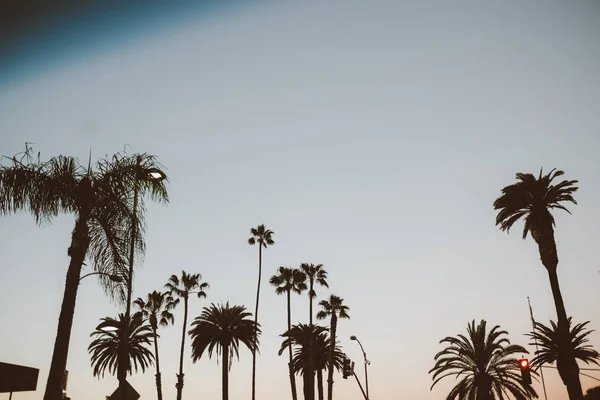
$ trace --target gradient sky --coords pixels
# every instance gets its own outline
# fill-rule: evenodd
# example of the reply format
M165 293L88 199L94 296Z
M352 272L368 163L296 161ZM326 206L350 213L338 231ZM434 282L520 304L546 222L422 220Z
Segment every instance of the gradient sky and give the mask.
M66 153L86 160L91 148L93 158L124 150L157 154L168 170L171 204L167 207L152 205L148 209L147 256L134 281L135 298L161 287L172 273L199 272L211 285L207 300L190 302L191 317L211 302L228 302L254 307L257 249L246 244L250 227L263 223L275 232L276 245L265 252L260 320L264 331L258 365L258 400L281 400L289 397L286 357L277 355L286 322L285 297L278 297L266 283L279 265L297 266L302 262L323 263L330 274L330 290L318 290L320 297L338 293L351 308L351 320L338 322L339 340L362 374L360 347L348 339L352 333L361 339L370 358L369 383L372 399L442 399L454 382L443 382L430 391L433 358L443 337L465 332L468 321L482 318L509 331L511 341L524 345L531 326L526 297L530 295L536 318L545 323L556 316L549 284L533 241L520 239L520 226L509 236L495 228L492 202L517 173L557 167L581 182L572 216L557 213L559 274L568 314L596 329L600 294L600 254L595 250L600 242L600 78L600 3L593 1L561 2L505 1L296 1L229 2L227 7L150 8L117 16L88 15L15 41L16 47L0 54L0 153L7 156L23 150L27 140L45 157ZM15 394L21 400L41 399L47 379L68 262L67 250L75 218L64 215L40 229L29 215L19 214L1 220L0 313L3 323L0 361L40 368L37 392ZM89 335L103 316L115 316L119 309L109 302L92 277L81 282L70 345L68 394L74 399L102 399L117 387L116 377L93 378L87 351ZM193 364L186 356L184 397L220 398L221 375L215 358ZM175 326L162 330L160 344L165 399L174 397L183 309L177 309ZM251 352L243 350L230 375L230 399L248 399L251 385ZM356 382L338 377L335 384L336 399L361 399ZM153 370L129 380L145 399L155 396ZM549 371L545 375L551 400L568 399L557 373ZM293 297L293 321L308 322L308 297ZM583 376L584 389L600 384ZM600 333L592 333L592 342L600 348Z

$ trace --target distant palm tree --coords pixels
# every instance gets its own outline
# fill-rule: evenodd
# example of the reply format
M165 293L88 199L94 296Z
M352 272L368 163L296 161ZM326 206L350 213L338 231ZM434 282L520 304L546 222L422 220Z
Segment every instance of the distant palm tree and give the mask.
M26 145L26 154L13 156L11 165L0 165L0 214L7 215L22 211L30 212L38 224L51 220L59 214L70 214L75 216L76 220L67 254L70 258L51 364L43 400L60 400L62 396L61 384L67 361L70 339L81 269L87 257L96 272L106 273L98 275L101 286L111 298L126 301L125 285L109 278L110 275L125 276L127 269L127 259L130 249L132 231L137 232L134 250L141 255L145 248L143 238L144 208L140 208L135 224L131 214L131 196L135 186L137 158L142 157L141 168L152 170L158 167L155 157L147 154L128 156L117 154L111 158L100 159L93 169L90 160L87 167L80 164L76 158L61 155L42 162L38 154L37 160L30 155L32 149ZM169 199L163 181L148 179L141 186L140 194L151 193L153 199L166 203Z
M550 210L557 209L569 212L563 204L567 202L577 204L572 194L578 189L576 180L569 181L565 180L557 184L552 183L554 179L563 175L563 171L552 169L549 174L542 175L542 170L537 178L532 174L516 173L517 182L502 189L502 195L494 201L494 209L499 211L495 221L502 231L509 231L517 220L524 218L523 240L530 233L538 245L541 260L548 273L558 319L558 327L561 333L559 348L564 353L562 357L564 369L561 373L571 400L581 400L583 396L576 359L568 343L569 334L568 329L567 315L559 284L557 272L558 259L554 233L555 220Z
M486 321L482 320L476 327L474 319L467 327L467 336L460 334L455 337L446 337L439 343L448 343L447 347L435 355L436 364L428 373L434 372L432 379L434 380L431 389L443 378L454 375L457 379L462 378L445 398L449 400L475 399L480 400L506 399L510 395L516 400L526 400L538 397L536 392L530 385L524 384L521 378L516 354L528 354L527 350L520 345L511 345L509 339L503 336L509 334L496 326L486 333Z
M248 239L248 245L254 245L258 243L259 255L259 263L258 278L256 300L254 318L255 323L258 324L258 317L261 281L262 269L262 249L275 244L274 240L272 238L274 232L266 228L263 223L255 228L251 228L250 231L252 236ZM253 350L252 357L252 400L255 400L256 378L256 352Z
M153 291L147 295L146 302L141 298L136 299L134 302L138 307L143 317L148 319L152 328L154 345L155 349L156 371L155 377L156 381L158 400L162 400L162 388L160 367L158 345L158 336L157 331L159 325L164 327L174 323L174 317L171 311L175 306L175 301L168 292L163 292Z
M278 270L278 275L273 275L270 279L270 284L276 288L277 295L286 294L287 298L287 330L291 329L291 293L292 291L298 294L307 289L306 282L306 275L298 269L294 269L281 266ZM292 400L297 400L297 394L296 389L295 376L292 364L292 349L289 345L289 363L288 363L292 396Z
M313 326L313 301L317 296L315 289L315 283L323 287L329 288L327 280L328 272L324 269L323 264L301 263L300 268L306 275L308 280L309 312L309 324ZM309 362L308 375L309 379L313 380L313 392L314 390L314 378L315 368L310 345L309 347Z
M317 319L324 319L328 317L330 318L330 341L328 366L329 364L328 373L328 400L332 400L333 396L333 382L334 360L335 353L334 352L336 340L337 318L348 319L350 318L348 313L349 307L343 304L343 299L333 294L329 296L329 300L322 300L319 304L323 309L317 313Z
M88 346L88 351L91 355L91 364L93 368L93 376L104 377L106 370L113 375L117 374L121 352L125 342L124 334L127 330L128 338L128 346L127 371L131 376L132 372L132 363L137 373L138 367L143 372L153 364L154 357L151 350L146 346L151 346L153 334L151 326L145 323L140 313L136 313L131 318L128 330L124 329L129 319L123 314L119 314L118 319L114 319L109 317L101 319L102 323L98 326L107 325L116 329L112 331L104 331L100 329L96 329L90 336L96 339Z
M323 380L322 371L328 367L330 339L327 333L328 329L318 325L314 325L298 324L293 326L282 335L285 339L282 343L279 355L281 355L285 349L291 346L295 347L292 363L294 372L302 375L304 379L304 392L305 400L314 400L314 384L309 377L309 350L311 342L313 343L318 381L319 399L323 400ZM343 361L344 355L336 344L334 352L334 367L339 371L343 366Z
M234 353L239 361L239 347L241 342L252 351L258 351L259 342L258 337L261 331L258 325L250 318L252 314L246 311L245 306L229 306L228 302L225 306L212 304L204 308L202 314L192 322L192 328L189 332L192 342L192 359L194 363L201 358L206 349L211 358L215 348L217 357L221 354L222 360L222 400L228 400L228 374Z
M535 323L535 330L527 335L531 338L531 345L537 344L538 348L531 362L531 366L536 368L545 364L553 364L555 361L557 369L561 378L566 385L565 377L563 375L564 369L562 355L558 346L560 335L557 324L553 321L550 321L550 327L538 322ZM589 343L588 336L595 331L585 329L589 321L571 326L572 318L568 317L568 323L570 335L569 342L572 352L576 358L588 364L592 363L598 365L600 360L600 353L593 349L591 345L585 343Z
M209 288L209 284L205 282L201 282L202 276L199 274L189 274L182 269L181 278L176 275L172 275L165 286L171 296L176 298L173 302L174 307L178 304L180 299L184 299L184 312L181 347L180 354L179 372L177 375L177 381L176 385L177 393L177 400L181 400L184 383L183 363L188 313L189 296L196 293L198 298L206 298L206 294L205 290Z

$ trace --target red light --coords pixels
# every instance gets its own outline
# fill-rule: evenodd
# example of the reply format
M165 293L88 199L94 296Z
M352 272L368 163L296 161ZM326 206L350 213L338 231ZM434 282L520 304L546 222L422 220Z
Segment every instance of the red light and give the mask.
M523 360L520 361L520 364L522 368L526 368L528 365L528 360L523 359Z

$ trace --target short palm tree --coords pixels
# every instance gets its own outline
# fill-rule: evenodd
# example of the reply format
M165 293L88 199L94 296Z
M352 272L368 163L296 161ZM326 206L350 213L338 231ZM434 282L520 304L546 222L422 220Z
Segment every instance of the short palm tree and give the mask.
M156 362L156 373L155 377L157 389L157 394L158 400L162 400L162 385L159 358L158 343L158 335L157 333L159 325L164 327L174 323L174 317L171 311L175 306L175 301L168 292L162 292L154 291L147 294L147 298L144 302L143 298L139 298L134 301L143 317L149 320L153 335L154 349L154 354Z
M327 273L322 264L302 263L299 268L306 274L308 282L309 310L309 324L313 325L313 302L317 295L315 289L315 285L319 285L323 287L329 288L327 280ZM314 380L314 376L315 368L312 354L310 351L311 347L309 345L309 371L308 375L310 379Z
M272 276L269 281L271 285L275 287L275 290L278 295L286 294L287 300L287 330L291 329L291 291L300 294L307 289L306 282L306 275L300 270L281 266L278 270L278 274ZM292 400L297 400L297 394L296 389L295 376L292 365L292 349L290 345L289 349L289 361L288 365L290 380L292 395Z
M258 317L261 281L262 269L262 249L275 244L274 240L272 238L274 232L266 228L264 224L262 224L250 229L251 236L248 240L248 245L253 245L258 244L259 261L257 289L256 298L254 318L255 323L258 324ZM252 357L252 400L255 400L256 378L256 352L253 350Z
M554 321L550 321L550 327L538 322L535 323L535 330L527 335L531 338L531 345L537 345L537 349L535 355L531 361L531 366L535 368L547 364L553 364L555 361L557 369L562 380L566 384L563 374L565 369L563 365L562 353L559 350L558 346L560 334L557 325ZM598 365L600 360L600 355L589 343L588 336L595 331L586 329L586 325L590 322L579 323L572 327L572 318L568 317L569 333L569 343L576 358L588 364L592 363Z
M564 352L562 356L564 369L562 375L571 400L581 400L583 396L576 359L568 343L569 334L568 329L567 315L559 284L557 272L558 258L554 234L555 220L551 211L557 209L566 211L570 213L564 204L568 202L577 204L572 194L578 189L576 180L564 180L557 184L553 183L554 179L564 175L563 171L553 169L545 176L541 170L538 177L528 173L516 173L517 182L502 189L502 195L494 201L494 209L499 211L496 218L496 223L502 231L509 231L516 221L524 219L523 240L530 234L538 245L541 261L547 271L557 313L558 325L560 333L559 351Z
M317 319L324 319L328 317L330 318L330 341L328 367L328 377L327 381L328 385L328 400L332 400L333 396L333 381L334 361L335 353L334 353L336 338L337 322L338 318L349 319L350 317L348 313L349 307L343 304L343 299L333 294L329 296L329 300L322 300L319 304L322 309L317 314Z
M106 371L113 375L117 373L120 358L125 341L124 332L127 332L128 339L127 353L128 351L127 364L127 371L131 376L132 372L132 363L136 373L140 368L143 373L147 368L153 364L154 356L149 348L152 342L153 334L151 326L147 324L140 313L136 313L131 317L128 330L124 329L129 319L123 314L119 314L118 319L114 319L109 317L101 319L101 323L91 336L95 338L88 348L88 351L91 355L91 364L93 368L93 376L103 377ZM107 326L115 329L107 332L101 328Z
M196 294L198 298L206 298L206 294L205 290L209 288L209 284L205 282L201 282L202 276L199 274L189 274L182 270L181 277L174 275L171 276L165 286L170 296L174 298L172 303L175 307L178 304L180 299L184 299L184 312L181 347L180 353L179 372L177 375L177 381L176 385L177 393L177 400L181 400L182 396L182 391L184 384L183 364L188 313L189 295Z
M239 361L239 352L240 342L252 351L258 351L259 342L258 337L261 331L258 325L250 318L252 314L246 311L245 306L230 306L228 302L226 305L217 305L213 304L209 307L205 307L201 315L192 322L192 327L189 332L192 342L192 359L194 363L201 358L206 349L210 358L216 349L216 355L222 357L222 400L228 400L228 375L234 353Z
M487 333L486 328L486 321L482 320L476 327L474 319L467 327L467 336L460 334L455 337L446 337L439 342L446 343L447 347L435 355L436 365L428 372L433 374L433 383L431 389L442 379L449 376L454 376L461 379L445 398L449 400L456 400L471 399L484 400L505 399L510 395L516 400L524 400L538 397L534 389L529 385L523 383L521 377L516 354L524 354L528 353L526 349L518 345L511 345L509 339L505 335L509 334L496 325Z
M304 379L304 391L305 399L314 399L314 384L309 377L309 350L311 343L313 343L317 376L319 400L323 400L323 378L322 371L328 368L329 362L329 351L330 341L327 328L317 325L298 324L293 326L281 336L285 338L279 351L280 356L287 348L294 347L294 351L292 361L293 371L302 375ZM337 344L334 351L334 367L339 371L343 366L343 361L344 355Z
M144 251L143 230L145 209L140 207L136 219L132 217L131 199L136 181L136 161L141 157L140 167L146 170L157 169L158 164L155 157L147 154L127 156L117 154L111 158L100 159L92 169L91 159L87 167L80 165L76 158L61 155L42 162L38 154L37 160L30 156L31 148L27 147L24 157L13 157L11 165L0 165L0 214L6 215L22 211L29 211L38 223L50 221L59 214L73 214L76 220L67 254L70 258L52 359L44 396L44 400L58 400L62 399L61 382L66 365L81 269L87 257L96 272L104 272L98 275L101 286L111 298L126 301L125 285L109 278L110 275L126 276L128 255L130 251L132 233L136 232L134 251L141 255ZM153 199L165 203L169 201L164 182L149 178L141 188L141 194L150 193Z

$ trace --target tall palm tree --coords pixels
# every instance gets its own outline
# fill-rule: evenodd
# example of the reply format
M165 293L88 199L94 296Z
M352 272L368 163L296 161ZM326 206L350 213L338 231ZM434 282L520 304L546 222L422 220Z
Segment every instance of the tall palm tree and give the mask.
M258 244L259 254L259 261L258 278L255 309L254 318L255 323L258 324L258 316L262 268L262 249L275 244L274 240L272 238L274 232L266 228L263 223L255 228L251 228L250 231L252 236L248 239L248 245L253 245ZM252 400L255 400L256 378L256 352L253 350L252 357Z
M228 400L228 375L234 353L239 361L239 352L240 342L252 351L258 351L259 343L258 337L261 332L258 324L250 318L252 314L246 311L245 306L229 306L228 302L225 306L213 304L209 307L205 307L201 315L192 322L192 327L189 332L192 342L192 359L194 363L201 358L206 349L210 358L216 348L216 356L222 355L222 400Z
M278 274L271 276L269 283L276 288L275 290L278 295L286 294L287 300L287 330L291 329L291 293L292 291L298 294L307 289L305 273L299 270L281 266L278 270ZM292 349L289 345L289 361L288 365L290 380L292 395L292 400L297 400L297 394L296 389L295 376L292 364Z
M538 397L534 389L522 381L518 364L518 360L515 355L528 353L526 349L518 345L512 345L507 337L508 333L495 326L487 333L486 328L486 321L482 320L476 327L474 319L467 327L467 336L460 334L455 337L446 337L439 343L448 343L447 347L435 355L436 365L428 372L433 374L433 383L430 390L442 379L449 376L454 376L461 379L445 398L449 400L475 399L480 400L490 400L507 398L511 396L516 400L525 400Z
M88 351L91 355L91 364L93 368L93 376L103 377L106 371L113 375L117 373L119 366L119 362L124 344L127 341L128 356L126 362L128 375L133 374L132 363L136 373L140 368L143 373L147 368L153 364L154 357L151 350L147 346L151 345L153 334L151 326L147 324L140 313L136 313L129 319L123 314L119 314L118 319L114 319L109 317L101 319L101 323L98 327L90 336L95 338L89 346ZM103 326L110 326L116 329L112 331L105 331L100 328ZM123 329L129 320L129 330ZM127 339L124 337L127 331Z
M136 219L132 217L131 195L136 181L136 170L132 166L136 165L138 155L124 156L117 154L111 158L101 159L93 167L90 159L87 167L80 165L76 158L61 155L42 162L38 153L37 160L31 156L31 148L27 147L24 156L14 156L10 165L0 165L0 214L7 215L22 211L30 212L38 224L49 221L60 214L73 214L76 220L67 254L70 258L51 364L43 400L58 400L62 398L61 384L66 365L81 269L87 257L95 271L104 273L98 275L100 284L112 300L126 301L126 286L108 277L112 275L126 276L127 266L127 256L130 251L132 233L136 232L134 251L142 255L145 249L143 238L145 209L141 206ZM149 180L142 188L142 194L149 192L154 200L167 203L169 198L163 181ZM158 164L154 156L142 154L142 168L157 168Z
M329 367L329 353L330 339L327 333L328 329L318 325L311 325L299 324L293 326L281 336L285 338L279 351L280 356L286 348L294 347L295 348L292 360L293 371L302 375L304 379L304 392L305 400L314 400L314 383L311 387L312 380L308 379L309 371L309 350L311 343L313 343L318 382L318 389L319 399L323 400L323 381L322 371ZM337 344L334 351L334 367L339 371L343 366L344 355Z
M550 327L538 322L535 323L535 330L528 334L532 341L531 345L537 344L538 348L531 362L531 366L535 368L544 364L553 364L555 361L557 369L561 378L566 385L562 355L558 346L560 334L557 324L553 321L550 321ZM590 345L585 343L589 342L588 336L595 331L586 329L586 325L590 322L579 323L572 327L572 318L568 317L569 333L569 344L576 359L578 359L588 364L592 363L598 365L600 360L600 354Z
M313 301L317 296L315 289L315 284L319 285L323 287L329 288L327 280L327 273L322 264L302 263L299 268L306 274L308 280L309 312L309 324L313 326ZM309 346L309 360L308 377L314 381L315 367L312 355L311 346Z
M158 336L157 332L159 325L164 327L174 323L174 317L171 311L175 306L175 301L168 292L162 292L154 291L147 294L147 298L145 301L141 298L136 299L134 302L139 309L143 317L149 320L153 335L154 346L156 365L156 373L155 377L157 389L157 394L158 400L162 400L162 385L159 358L158 343Z
M178 304L180 299L184 299L184 312L181 347L180 354L179 372L177 375L177 381L176 385L177 393L177 400L181 400L184 383L183 363L187 322L188 315L189 295L196 294L198 298L206 298L206 294L205 290L209 288L209 284L205 282L201 282L202 276L199 274L189 274L182 270L181 277L174 275L170 277L165 287L169 292L172 297L176 298L173 302L174 306Z
M334 351L336 340L337 318L347 319L351 318L348 313L349 307L343 304L343 299L333 294L329 296L329 300L322 300L319 304L322 309L317 314L317 319L324 319L330 316L330 337L328 379L327 378L328 388L328 400L332 400L333 392Z
M515 222L522 218L524 219L523 240L530 234L538 245L541 260L548 273L557 314L559 332L561 332L559 346L562 355L564 370L565 384L571 400L581 400L583 396L576 359L568 342L569 333L567 315L559 284L557 272L558 259L554 233L555 219L550 210L558 209L570 212L563 204L568 202L578 204L572 195L578 189L576 180L565 180L553 185L553 179L564 175L563 171L552 169L549 174L543 175L541 170L537 178L531 173L516 173L517 182L502 189L502 195L494 201L494 209L499 211L496 218L496 223L502 231L508 232Z

